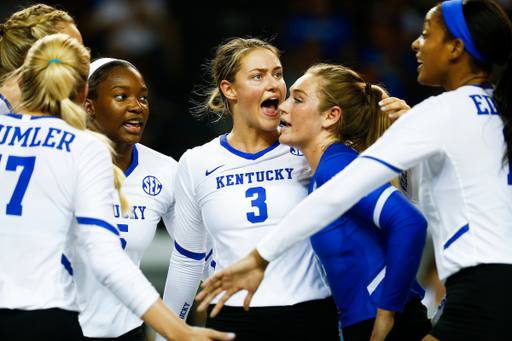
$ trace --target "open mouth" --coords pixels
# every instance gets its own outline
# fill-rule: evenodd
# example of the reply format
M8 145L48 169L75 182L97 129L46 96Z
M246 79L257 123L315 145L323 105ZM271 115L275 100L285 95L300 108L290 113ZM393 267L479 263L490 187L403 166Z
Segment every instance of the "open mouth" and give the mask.
M126 121L123 125L131 132L139 132L141 129L143 125L143 120L141 119L133 119Z
M270 116L274 116L278 114L278 110L277 110L279 103L279 98L277 97L273 97L264 101L261 105L262 110L265 114Z
M282 127L291 127L291 124L283 120L281 120L280 125Z

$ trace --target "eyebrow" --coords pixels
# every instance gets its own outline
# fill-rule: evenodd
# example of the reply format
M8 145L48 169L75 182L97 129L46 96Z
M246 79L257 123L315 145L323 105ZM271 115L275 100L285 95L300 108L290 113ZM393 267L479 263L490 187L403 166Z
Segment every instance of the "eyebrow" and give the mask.
M117 85L113 87L112 86L111 91L117 88L129 90L127 89L130 89L130 87L125 85ZM141 91L146 91L148 90L147 87L143 87L142 86Z
M297 92L302 93L306 96L308 96L308 95L304 90L298 89L289 90L292 92Z
M265 72L269 70L266 68L255 68L248 71L250 72L257 71L261 72ZM276 69L280 69L284 68L280 65L281 66L277 66L272 69L274 72Z

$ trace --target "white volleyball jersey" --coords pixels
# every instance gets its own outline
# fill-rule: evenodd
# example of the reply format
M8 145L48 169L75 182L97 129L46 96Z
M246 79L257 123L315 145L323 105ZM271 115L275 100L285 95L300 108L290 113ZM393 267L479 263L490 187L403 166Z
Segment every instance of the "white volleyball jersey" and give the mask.
M311 177L306 159L298 150L276 143L272 146L256 154L243 153L232 148L226 141L226 134L204 145L188 151L180 159L176 180L176 243L171 262L164 301L182 318L186 317L201 277L201 264L207 251L205 244L208 232L212 235L217 249L216 272L223 269L247 255L263 237L267 235L284 216L307 195L307 186ZM316 265L309 240L305 240L271 264L266 270L264 279L251 302L251 306L281 306L328 297L330 293L323 283ZM237 293L225 303L229 306L242 306L246 293Z
M432 229L439 275L442 280L463 268L484 263L512 263L512 179L510 163L502 164L506 148L503 131L503 124L492 97L492 91L476 86L466 86L429 99L423 102L395 123L389 133L364 154L379 159L401 169L406 169L423 159L421 166L420 202Z
M258 244L258 251L268 261L278 256L295 242L320 230L322 221L328 223L347 210L363 196L377 188L400 172L421 163L421 183L419 192L421 205L431 227L439 276L442 281L463 268L490 263L512 264L512 173L511 163L503 163L506 146L503 133L503 125L490 91L477 86L463 86L456 90L429 98L413 108L390 127L379 140L362 154L360 158L311 195L280 224L279 231L270 235Z
M39 117L24 115L7 114L0 117L0 308L29 310L55 308L78 311L73 273L78 269L74 263L74 250L79 228L83 236L89 262L96 277L120 297L139 317L159 298L157 292L122 250L112 214L112 197L114 193L112 161L106 146L98 139L85 132L75 129L59 118L49 116Z
M118 193L114 193L113 215L120 233L122 246L135 265L139 266L145 249L149 246L154 236L158 222L162 219L172 236L174 213L174 176L177 163L174 159L159 153L141 144L136 144L133 148L133 160L131 165L125 173L126 178L121 189L128 199L132 208L130 215L122 215ZM117 337L141 325L143 321L135 315L106 288L97 281L92 272L89 265L81 236L79 236L77 247L77 256L75 262L75 279L78 289L78 301L80 308L79 322L86 337Z
M14 113L13 109L11 105L7 99L1 94L0 95L0 115L1 115L9 113Z

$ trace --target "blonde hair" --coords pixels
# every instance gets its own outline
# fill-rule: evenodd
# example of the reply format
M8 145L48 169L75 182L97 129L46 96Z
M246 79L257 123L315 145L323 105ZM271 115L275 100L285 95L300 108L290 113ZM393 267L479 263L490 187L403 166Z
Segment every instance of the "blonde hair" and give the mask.
M75 24L74 20L68 13L43 4L37 4L15 13L11 17L6 23L0 26L0 33L2 36L0 39L0 75L13 71L21 66L30 47L39 39L47 35L57 33L61 29L70 24Z
M59 117L74 128L90 133L106 144L114 159L115 153L112 143L106 136L86 129L85 111L75 102L79 101L79 96L86 86L89 69L90 52L74 38L64 34L53 34L45 37L37 41L29 51L22 67L22 81L21 98L16 110L37 111ZM115 186L119 193L122 207L124 212L129 211L129 204L127 199L120 189L125 176L118 166L114 166L114 174Z
M332 129L332 134L336 141L348 146L361 153L373 144L389 127L391 123L388 115L382 111L379 104L385 91L382 87L365 82L357 72L340 65L324 64L320 63L309 68L306 73L319 77L320 81L317 87L318 95L320 100L319 111L323 112L335 106L339 106L343 114ZM398 178L391 180L391 184L398 188Z
M209 70L212 80L210 87L200 94L207 98L204 102L199 104L193 110L197 117L202 117L212 113L216 121L227 115L232 115L228 101L220 89L220 85L223 80L234 83L236 75L241 67L241 62L244 56L257 49L266 49L272 52L279 58L280 54L279 50L268 42L255 38L231 38L226 42L218 46L215 52L215 57L209 62Z
M340 65L318 64L309 68L306 73L319 77L321 81L317 87L320 101L319 110L322 112L334 106L339 106L342 110L342 115L340 119L332 130L333 135L337 141L351 147L361 153L374 143L390 125L389 117L381 109L378 103L385 92L383 88L365 82L359 74L352 70Z

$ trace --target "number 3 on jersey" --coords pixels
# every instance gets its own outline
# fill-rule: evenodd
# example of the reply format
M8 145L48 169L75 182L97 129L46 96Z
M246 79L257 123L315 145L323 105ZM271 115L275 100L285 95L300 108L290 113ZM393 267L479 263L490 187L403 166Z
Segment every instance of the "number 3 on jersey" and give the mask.
M22 216L22 207L21 203L25 194L34 169L35 161L35 157L27 157L9 156L7 160L6 171L16 171L19 166L23 168L20 175L11 198L9 202L6 206L6 214L9 215ZM0 161L2 157L0 153Z
M251 207L257 207L260 213L257 215L253 212L246 213L248 221L254 224L264 222L268 217L266 199L266 192L265 188L261 187L254 187L248 189L245 193L245 198L255 198L251 202Z

